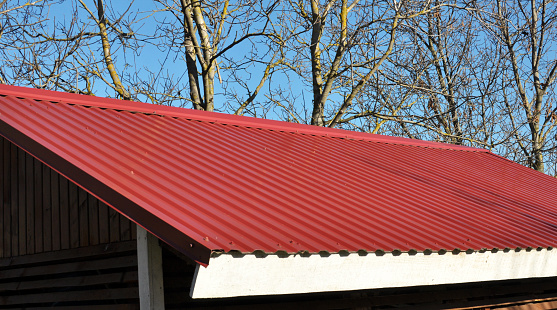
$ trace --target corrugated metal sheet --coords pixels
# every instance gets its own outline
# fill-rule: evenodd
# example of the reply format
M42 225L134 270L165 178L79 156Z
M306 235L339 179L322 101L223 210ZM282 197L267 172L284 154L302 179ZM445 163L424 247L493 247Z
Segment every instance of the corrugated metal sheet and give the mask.
M7 138L167 242L201 262L207 262L211 250L251 252L261 250L265 252L374 251L438 250L549 247L557 245L557 180L483 150L429 142L397 138L205 112L0 85L0 133Z

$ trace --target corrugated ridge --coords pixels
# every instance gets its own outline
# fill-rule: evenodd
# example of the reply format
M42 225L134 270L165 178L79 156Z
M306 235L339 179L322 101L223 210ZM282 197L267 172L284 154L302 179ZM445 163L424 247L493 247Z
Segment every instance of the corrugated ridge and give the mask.
M439 251L552 247L557 239L557 185L554 179L489 153L481 152L458 152L442 148L417 148L413 145L376 143L355 139L331 139L325 136L302 135L284 131L274 131L195 120L131 113L125 110L90 108L80 105L57 104L9 97L2 98L0 117L95 177L116 189L137 204L215 251L265 252L310 253L418 251Z

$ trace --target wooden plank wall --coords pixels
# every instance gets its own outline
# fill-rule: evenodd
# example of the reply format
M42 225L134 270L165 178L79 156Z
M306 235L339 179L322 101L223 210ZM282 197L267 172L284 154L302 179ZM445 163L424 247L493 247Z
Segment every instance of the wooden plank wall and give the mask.
M196 263L182 254L168 246L163 244L162 249L163 270L164 288L165 309L170 310L189 309L192 299L189 295L190 290L196 267Z
M136 236L135 224L73 183L4 138L0 137L0 155L1 159L0 172L1 189L0 194L1 207L0 212L0 258L10 257L76 248L106 243L135 240Z
M139 309L138 277L136 247L136 241L123 242L41 253L37 254L0 259L0 309L36 309L53 308L70 310L75 309L100 309L104 310L121 309Z

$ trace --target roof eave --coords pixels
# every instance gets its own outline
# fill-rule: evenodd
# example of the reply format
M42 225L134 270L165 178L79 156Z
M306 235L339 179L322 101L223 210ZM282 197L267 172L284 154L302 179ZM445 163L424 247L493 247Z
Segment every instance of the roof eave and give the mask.
M178 230L169 224L160 219L102 182L93 177L55 153L16 129L0 119L0 135L13 143L66 178L82 188L126 217L136 224L141 226L174 248L203 266L208 266L211 250Z

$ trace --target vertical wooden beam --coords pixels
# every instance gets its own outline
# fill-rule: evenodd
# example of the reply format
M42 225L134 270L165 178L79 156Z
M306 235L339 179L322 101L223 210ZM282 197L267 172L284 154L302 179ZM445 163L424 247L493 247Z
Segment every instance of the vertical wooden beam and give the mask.
M162 253L158 238L154 236L149 232L137 224L137 243L139 288L140 300L140 310L155 309L164 309L164 293L163 280Z
M27 217L26 202L26 177L25 179L26 168L25 151L17 147L18 163L18 186L17 184L18 192L18 201L16 205L19 211L18 218L19 221L18 226L18 237L19 235L18 243L19 247L18 254L21 255L30 254L27 250L27 234L26 221Z
M34 249L34 253L42 253L44 250L45 230L43 225L44 221L43 196L43 190L42 163L35 158L31 156L33 165L32 181L33 185L33 189L30 193L34 197L33 201L34 215L34 238L35 242Z
M19 197L18 186L19 183L18 172L19 167L17 146L10 143L10 157L11 161L10 172L10 181L11 185L10 192L11 222L11 256L19 256L19 222L20 210L18 202Z
M0 176L0 232L3 236L0 236L0 258L9 257L9 255L5 249L7 248L5 241L5 236L9 236L9 222L10 224L9 218L5 216L4 209L5 211L4 202L4 188L7 188L6 181L4 175L5 168L3 163L6 162L4 155L5 154L4 149L4 139L0 137L0 171L1 169Z
M44 233L43 242L43 251L47 252L52 251L53 247L53 227L54 221L52 204L51 173L51 169L46 165L39 163L42 170L42 194L43 220L43 229Z
M72 234L70 234L70 224L73 219L70 216L70 208L69 185L69 181L64 177L60 175L59 178L59 185L58 183L59 191L60 217L60 249L69 249L71 244L71 238Z
M87 203L89 214L89 245L95 245L99 244L99 212L98 201L92 194L87 194Z
M110 242L116 242L121 241L120 238L120 222L119 217L120 217L119 213L112 208L108 206L108 210L110 225L109 223L110 233Z
M89 224L89 215L87 193L85 190L78 186L77 188L78 192L79 220L79 246L90 246L89 239L89 235L90 231Z
M69 227L70 243L70 248L78 248L80 244L80 230L79 211L78 188L72 181L68 181L68 187L69 207L68 205L70 223Z
M25 164L25 184L24 191L25 195L26 211L26 254L35 254L35 225L34 184L34 158L30 155L24 152Z
M59 176L57 172L51 170L50 172L51 182L50 180L51 188L51 197L52 219L52 250L57 251L61 249L61 223L63 219L66 223L67 226L68 221L67 217L62 218L61 214L60 201L60 193Z
M99 211L99 241L101 244L110 242L110 234L109 225L110 221L109 214L109 207L105 204L104 203L97 200L97 207Z

